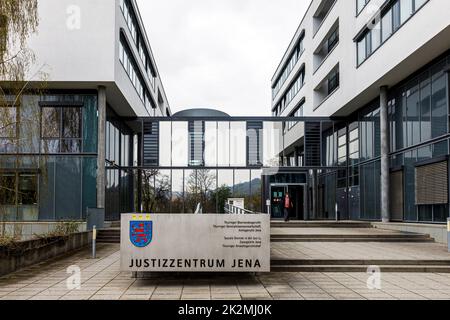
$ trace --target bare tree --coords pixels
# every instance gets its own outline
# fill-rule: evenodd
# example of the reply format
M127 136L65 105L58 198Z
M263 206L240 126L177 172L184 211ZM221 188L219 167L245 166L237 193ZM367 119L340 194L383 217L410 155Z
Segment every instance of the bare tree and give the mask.
M215 206L212 205L212 193L216 188L216 178L214 174L212 174L210 170L202 169L194 170L189 176L187 180L187 187L186 202L187 206L190 211L195 212L197 206L200 202L203 211L215 210Z
M161 213L171 207L170 206L170 195L171 189L170 180L169 176L165 175L161 175L159 170L155 169L150 169L148 170L141 170L141 194L142 208L143 212L148 213L152 213L156 212Z
M37 32L38 22L38 0L0 0L0 7L0 211L2 227L0 235L4 235L6 215L12 212L10 208L17 208L19 202L34 197L27 190L25 181L21 189L15 169L22 167L24 160L27 167L39 168L40 157L29 157L25 160L17 155L24 153L31 153L32 145L36 144L36 133L35 128L39 128L40 117L38 112L23 107L23 95L40 95L46 85L45 79L46 75L40 69L32 76L28 75L35 62L35 56L32 50L27 47L27 41L30 36ZM37 85L31 88L30 81L36 81Z

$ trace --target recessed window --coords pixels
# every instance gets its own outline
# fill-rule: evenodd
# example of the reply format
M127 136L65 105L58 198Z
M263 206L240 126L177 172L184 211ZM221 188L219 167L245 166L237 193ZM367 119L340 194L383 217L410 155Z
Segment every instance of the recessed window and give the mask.
M41 125L42 129L41 138L41 152L46 154L59 153L80 153L82 150L82 108L78 107L43 107L41 111Z
M329 95L335 91L339 86L339 70L336 69L336 70L332 72L328 78L328 95Z
M16 172L6 173L0 175L0 204L8 206L17 206L15 205L24 206L37 205L38 201L37 190L38 190L37 186L38 182L37 175L32 173Z
M283 69L281 73L281 75L277 80L274 87L272 89L272 95L273 99L275 98L277 94L278 94L296 65L299 59L304 51L304 47L303 43L304 39L304 35L303 34L292 52L287 64L286 65Z
M17 108L13 106L5 106L0 108L0 153L12 153L16 152L17 147L16 143L17 139Z
M280 101L277 105L276 109L276 113L277 115L282 113L287 107L292 100L293 100L304 85L305 73L305 69L304 66L285 94L280 100Z
M357 14L360 14L370 0L356 0L357 6Z
M357 41L358 61L358 65L362 64L375 51L386 41L405 23L429 0L395 0L390 6L383 10L380 21L376 22L373 27L369 29L362 35L361 35Z
M132 6L129 0L120 0L120 7L129 30L135 43L139 53L140 58L142 61L151 84L153 88L156 76L155 68L153 67L144 38L139 30L136 15Z

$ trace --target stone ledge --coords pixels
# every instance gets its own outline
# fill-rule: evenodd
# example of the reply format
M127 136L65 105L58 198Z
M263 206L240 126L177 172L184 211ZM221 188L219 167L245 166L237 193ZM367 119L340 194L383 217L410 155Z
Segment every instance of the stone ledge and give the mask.
M62 237L45 239L39 239L23 241L19 242L16 248L12 249L4 247L0 247L0 276L8 274L23 268L70 252L84 247L88 245L92 242L92 232L82 232L73 234L66 237Z
M418 233L423 234L427 234L434 238L436 242L444 244L448 244L447 230L447 226L444 224L428 224L408 223L392 222L388 223L376 222L372 222L372 226L375 228L387 230L393 230L405 232Z

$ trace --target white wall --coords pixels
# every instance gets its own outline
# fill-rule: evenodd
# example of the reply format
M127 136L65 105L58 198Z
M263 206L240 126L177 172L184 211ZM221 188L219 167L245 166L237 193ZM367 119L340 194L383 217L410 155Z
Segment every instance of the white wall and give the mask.
M35 82L43 79L36 76L36 71L44 71L47 83L47 89L97 89L100 84L106 86L108 103L120 116L135 116L164 115L170 108L158 73L153 89L148 78L145 79L152 97L158 107L158 89L162 96L164 101L162 108L150 113L146 109L119 60L119 51L120 29L124 31L132 45L131 47L144 77L146 76L145 68L140 58L120 8L120 0L39 0L38 5L39 22L38 33L29 38L28 45L36 56L36 61L26 79ZM149 43L145 37L153 65L157 68ZM136 6L136 12L142 32L146 34Z

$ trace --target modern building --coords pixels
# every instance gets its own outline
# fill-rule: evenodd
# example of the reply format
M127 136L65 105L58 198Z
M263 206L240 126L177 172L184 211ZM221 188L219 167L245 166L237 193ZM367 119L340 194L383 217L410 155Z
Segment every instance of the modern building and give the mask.
M305 165L305 157L312 156L304 140L315 131L322 132L321 140L317 142L315 151L323 165L342 167L341 171L317 173L317 194L307 200L318 204L308 217L335 219L337 214L339 218L359 220L443 223L449 216L449 78L450 56L450 1L432 0L313 0L310 5L272 79L272 114L276 117L341 117L334 127L306 127L301 123L292 122L285 126L285 144L281 156L286 167L300 168ZM273 193L283 196L285 191L298 192L288 184L272 185ZM327 190L330 184L336 184L336 195L332 194L330 206L336 201L336 210L325 210L330 194Z
M35 54L36 61L26 77L27 82L24 93L15 105L16 96L11 95L9 108L10 122L21 124L14 130L4 132L0 139L0 163L1 175L0 198L2 214L1 220L11 222L48 222L66 220L86 221L87 208L104 208L112 205L106 201L106 190L127 186L129 178L125 173L120 176L106 170L106 166L131 166L137 162L137 140L130 134L131 130L121 119L125 117L170 117L171 112L150 44L135 0L113 0L103 1L81 0L46 0L38 2L39 24L37 32L28 40L28 45ZM33 231L28 226L24 233L38 233L46 229L39 228ZM2 83L2 89L8 89L8 83Z
M37 57L36 68L49 67L47 82L32 79L35 71L30 72L30 86L45 85L44 95L25 94L21 102L20 119L31 118L31 127L17 129L13 136L0 138L1 179L10 187L1 189L0 198L7 221L30 222L48 222L64 220L86 221L87 208L104 208L106 221L118 221L122 213L133 212L168 213L219 213L234 212L230 202L239 198L244 204L244 211L270 213L274 219L283 218L283 198L288 191L294 204L290 214L293 220L360 220L441 223L449 216L449 129L450 2L435 0L358 1L340 0L313 0L272 79L272 117L233 117L213 109L191 109L172 115L135 1L48 0L40 1L41 31L29 41ZM29 134L29 143L24 146L9 145L7 141Z

